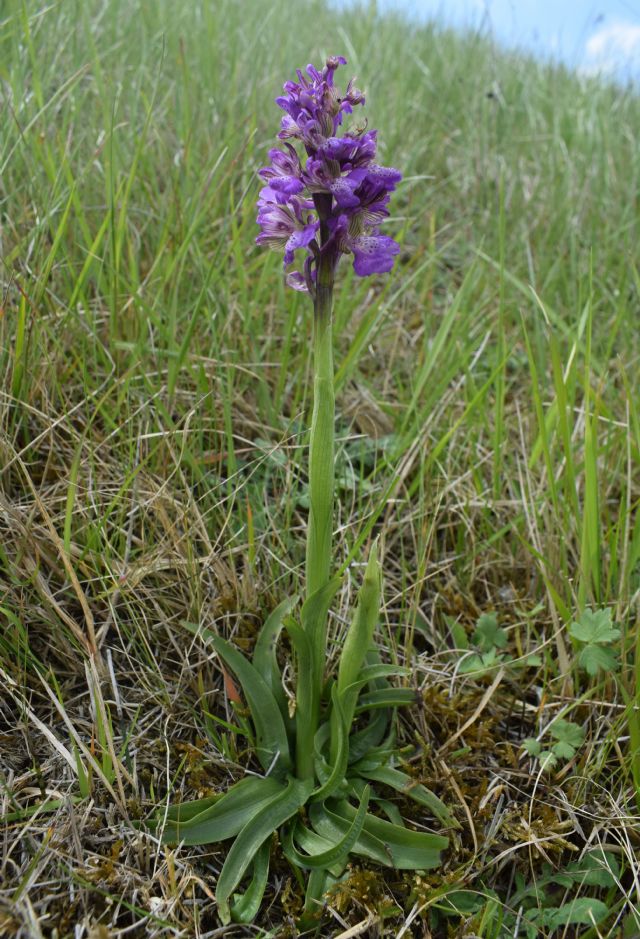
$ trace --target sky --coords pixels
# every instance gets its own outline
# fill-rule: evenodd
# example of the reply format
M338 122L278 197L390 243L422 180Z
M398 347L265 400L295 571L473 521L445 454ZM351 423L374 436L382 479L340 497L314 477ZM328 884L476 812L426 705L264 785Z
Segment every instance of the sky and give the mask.
M379 9L401 8L419 17L438 16L441 21L451 25L469 25L477 27L490 27L497 38L508 47L526 48L541 56L559 59L585 73L603 72L617 78L640 78L640 0L378 0Z

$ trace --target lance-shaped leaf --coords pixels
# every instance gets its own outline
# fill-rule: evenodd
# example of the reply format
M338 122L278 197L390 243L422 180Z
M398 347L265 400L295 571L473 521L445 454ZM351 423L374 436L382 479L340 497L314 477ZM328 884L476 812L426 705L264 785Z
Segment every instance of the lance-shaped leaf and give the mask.
M391 713L389 709L381 709L376 711L370 722L364 727L349 737L349 764L354 763L367 756L370 750L378 745L383 739L388 727Z
M268 878L270 846L267 839L258 850L253 861L251 882L244 894L235 894L233 903L231 907L231 917L235 923L251 923L257 914L263 898Z
M280 708L286 724L288 717L288 710L287 699L283 688L276 655L277 645L280 633L283 627L283 620L291 611L299 598L295 596L282 601L269 616L261 628L257 638L252 659L252 663L269 687Z
M388 727L391 715L391 709L378 709L368 724L360 730L350 735L349 740L349 764L354 763L367 755L372 748L376 747L383 739ZM376 649L372 648L368 652L366 658L366 668L380 666L380 657ZM369 686L371 691L385 689L390 687L387 681L384 677L370 679Z
M441 852L448 847L448 839L444 836L402 828L369 814L364 818L363 833L374 837L384 844L386 850L391 857L392 865L398 869L428 869L438 866L441 862ZM351 824L357 811L344 799L335 804L336 815L342 818L344 825Z
M325 850L309 855L304 855L295 848L293 830L286 837L284 849L286 854L290 861L300 867L310 869L326 869L346 858L356 843L363 827L370 796L370 788L366 785L358 808L351 824L341 838L334 844ZM295 832L304 826L297 824Z
M244 827L251 818L276 796L284 792L284 785L271 777L260 777L248 776L238 782L212 804L206 805L210 800L202 800L173 807L162 831L162 842L167 843L183 843L189 845L198 845L214 843L236 836Z
M406 688L388 688L386 689L379 689L360 696L355 709L355 713L358 714L371 709L403 706L405 705L414 704L419 700L416 691Z
M186 628L196 635L200 636L212 645L217 653L234 673L241 685L250 710L256 733L256 754L265 770L271 770L275 776L282 778L286 772L292 768L288 738L282 714L270 688L258 671L233 645L210 631L189 623L185 623Z
M225 793L221 793L205 798L177 804L170 806L165 810L159 811L158 818L163 819L171 823L183 823L190 820L206 810L211 808L224 797Z
M336 684L332 688L332 710L330 720L331 748L333 756L333 765L326 779L322 780L322 785L312 793L311 801L323 801L336 792L344 783L348 762L348 747L346 723ZM326 726L326 725L316 734L316 740L319 744Z
M314 830L324 838L334 844L342 838L351 825L352 819L348 821L342 816L335 812L336 801L325 803L314 803L309 806L309 817ZM393 866L393 858L383 842L363 829L351 850L352 852L375 861L383 866Z
M457 823L450 814L446 806L434 793L405 773L392 767L383 766L364 768L355 765L352 770L366 779L384 784L403 794L427 808L440 821L445 825L458 827Z
M295 814L307 800L313 786L312 781L302 781L290 777L284 790L270 799L251 819L243 828L231 847L219 876L216 889L216 899L220 917L224 925L228 924L231 918L229 900L234 890L238 886L258 851L270 835Z
M319 717L320 701L314 690L311 642L305 631L296 623L292 621L285 624L297 657L296 720L296 768L299 778L311 778L313 771L314 755L313 751L315 735Z
M298 822L295 822L295 842L310 855L316 855L331 850L335 846L335 842L327 839L320 835L315 831L305 826ZM330 871L333 876L337 878L342 874L346 865L346 857L340 858L340 860L329 865L325 865L326 870ZM287 833L285 840L289 837Z
M336 878L326 869L311 870L307 883L307 887L305 895L305 902L302 915L299 919L298 926L300 930L308 930L318 926L323 907L323 899L328 890L336 883Z
M381 589L381 579L380 568L377 556L377 540L372 545L353 620L347 633L340 659L338 671L338 686L347 726L351 725L359 689L356 684L371 645L379 616Z
M301 615L302 628L307 635L311 644L312 665L313 673L313 693L319 701L321 694L325 662L326 625L329 607L341 584L341 577L334 577L310 596L302 606Z
M362 831L352 850L356 854L369 858L385 866L412 870L429 869L440 865L440 854L448 845L448 838L434 834L418 832L403 828L367 814ZM325 838L335 840L342 837L353 821L356 810L345 801L332 801L329 808L328 804L310 806L309 814L314 829Z

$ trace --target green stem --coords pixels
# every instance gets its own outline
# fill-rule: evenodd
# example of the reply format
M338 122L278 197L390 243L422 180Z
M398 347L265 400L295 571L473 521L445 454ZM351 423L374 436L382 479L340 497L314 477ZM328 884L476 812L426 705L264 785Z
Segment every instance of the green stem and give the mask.
M335 405L332 331L332 311L335 257L329 252L319 255L314 306L313 348L314 356L314 394L310 438L309 463L309 515L306 552L306 594L308 599L327 584L331 576L334 496L334 439ZM309 634L311 646L311 676L298 675L298 683L312 681L313 699L311 726L307 727L307 740L298 740L297 755L298 774L302 779L313 775L313 738L317 728L326 652L326 617L319 622L315 622ZM326 243L329 233L325 220L331 209L331 196L318 195L315 201L321 223L320 229L321 245ZM299 697L304 697L304 690L300 686Z
M309 464L309 488L310 510L307 541L306 564L306 591L308 598L329 581L331 569L334 490L334 429L335 407L333 365L331 310L331 290L321 296L318 290L314 323L314 400L310 439Z

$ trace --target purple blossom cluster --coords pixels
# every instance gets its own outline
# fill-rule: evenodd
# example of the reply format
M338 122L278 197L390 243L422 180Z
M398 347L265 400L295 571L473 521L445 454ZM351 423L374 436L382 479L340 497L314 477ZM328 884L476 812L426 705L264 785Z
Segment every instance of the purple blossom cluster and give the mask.
M328 259L334 269L342 254L352 254L355 274L363 276L390 271L400 248L391 237L380 234L379 225L388 214L390 194L402 177L400 171L375 163L377 131L361 128L339 135L344 115L351 114L354 106L364 104L364 95L350 81L342 98L334 83L334 74L339 65L346 65L346 58L330 57L322 71L309 64L305 74L297 69L298 82L288 81L276 103L284 110L279 135L283 147L269 150L270 164L259 172L265 184L259 195L257 220L261 230L256 243L283 250L285 270L293 264L297 250L305 250L304 269L288 272L287 284L295 289L313 293L320 258ZM291 141L297 141L305 151L304 161Z

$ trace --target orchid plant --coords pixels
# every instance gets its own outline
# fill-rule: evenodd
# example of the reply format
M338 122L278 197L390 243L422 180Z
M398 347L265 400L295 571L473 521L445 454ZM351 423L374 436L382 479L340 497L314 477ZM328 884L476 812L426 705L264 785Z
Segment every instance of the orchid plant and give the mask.
M454 824L445 806L433 793L400 769L392 719L394 708L415 701L414 690L392 686L390 679L410 672L382 662L374 642L381 597L381 571L376 542L371 547L357 603L339 658L337 675L326 675L328 611L342 580L333 574L334 442L335 413L332 328L332 296L336 269L342 254L352 254L355 273L361 277L390 271L400 247L378 230L401 173L376 162L377 131L355 127L342 134L343 121L365 98L351 80L341 97L333 76L346 59L332 56L321 71L311 65L284 86L284 95L276 99L284 114L279 135L283 147L269 150L270 165L259 172L264 184L258 202L259 244L283 250L287 285L309 294L313 301L314 398L309 451L309 511L304 602L293 596L279 605L262 626L250 661L221 636L193 624L184 625L209 643L240 684L252 720L246 729L264 775L248 774L223 795L170 807L161 817L163 842L201 845L235 838L217 880L216 897L221 922L249 922L257 915L267 884L272 835L278 831L282 851L305 894L300 924L306 928L320 921L324 895L343 877L350 854L396 869L425 870L438 865L448 840L439 834L408 827L396 804L374 792L376 783L400 792L446 826ZM284 629L294 650L296 693L293 714L282 684L276 646ZM298 269L290 270L300 250L305 256Z

